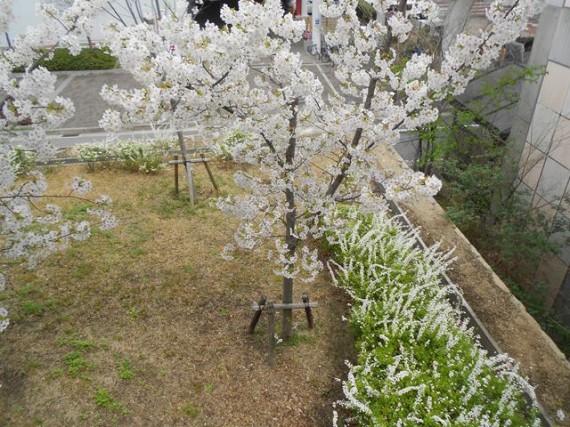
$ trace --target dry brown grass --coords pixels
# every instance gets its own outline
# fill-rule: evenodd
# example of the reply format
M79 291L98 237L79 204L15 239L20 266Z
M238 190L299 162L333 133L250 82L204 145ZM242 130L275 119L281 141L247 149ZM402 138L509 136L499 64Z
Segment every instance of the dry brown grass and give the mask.
M295 339L278 347L276 366L270 369L267 362L267 320L263 317L253 337L246 333L252 315L251 304L262 292L279 301L281 294L280 281L271 274L272 267L257 253L242 253L231 264L218 257L222 247L230 241L235 223L204 201L192 210L184 199L173 196L171 172L150 176L115 171L88 174L97 191L108 194L116 201L113 210L122 222L113 232L97 233L91 238L47 259L35 272L28 272L17 265L10 268L10 282L2 303L11 309L12 324L0 337L0 426L112 426L310 426L331 425L331 403L339 397L340 385L335 379L344 376L343 360L349 357L352 345L348 328L340 319L348 301L323 273L314 284L296 284L296 300L304 290L321 305L315 312L315 329L308 331L302 310L295 311ZM86 175L84 166L58 167L48 176L54 187L75 174ZM213 171L224 192L231 192L231 171L217 165ZM197 168L197 183L202 201L212 195L205 171Z

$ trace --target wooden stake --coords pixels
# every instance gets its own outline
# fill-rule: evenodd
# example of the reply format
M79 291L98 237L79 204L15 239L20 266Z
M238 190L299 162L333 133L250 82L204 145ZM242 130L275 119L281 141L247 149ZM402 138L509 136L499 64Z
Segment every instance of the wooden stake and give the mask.
M189 198L190 196L191 207L195 207L196 192L195 187L193 182L192 169L192 165L188 161L187 152L183 135L181 131L176 132L178 138L182 159L184 162L187 178L188 184Z
M201 154L201 157L204 165L211 181L215 190L216 194L220 193L219 192L219 189L214 179L214 177L209 167L208 162L203 154Z
M274 304L271 300L267 304L268 317L269 351L269 365L274 367L275 363L275 349L276 345L275 340L275 311Z
M309 303L300 302L298 303L291 303L287 304L279 303L274 304L274 308L277 310L294 309L299 309L308 307L313 308L318 308L318 302L307 302ZM260 305L254 302L252 305L252 309L256 311L259 310L264 310L268 307L265 305L260 306Z
M261 295L256 311L253 317L249 327L248 332L249 334L253 334L255 330L255 328L259 320L263 310L263 306L264 306L267 300L267 298L265 295Z
M179 193L179 170L178 155L175 155L174 158L175 163L174 164L174 172L175 190L175 194L178 195Z
M308 324L308 328L311 329L313 328L313 316L311 306L309 301L309 297L307 293L303 293L302 296L302 300L305 305L305 311L307 318Z

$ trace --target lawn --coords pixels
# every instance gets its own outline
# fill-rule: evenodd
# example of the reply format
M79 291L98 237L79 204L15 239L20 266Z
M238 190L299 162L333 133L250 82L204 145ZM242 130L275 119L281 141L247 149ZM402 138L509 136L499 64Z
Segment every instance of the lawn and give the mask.
M254 335L246 334L253 312L250 304L263 293L277 301L281 296L281 281L272 275L272 266L258 253L242 253L232 262L221 260L220 251L231 239L235 223L210 204L214 196L205 171L199 166L195 172L200 202L192 209L184 195L174 196L172 170L149 176L110 169L89 174L83 165L54 167L48 174L51 194L77 173L92 180L96 192L108 194L114 199L113 210L121 224L110 232L98 232L87 242L76 243L65 251L52 255L32 272L15 263L8 268L9 280L6 292L0 295L10 310L11 326L0 336L0 425L5 426L178 426L316 426L332 424L332 403L342 395L337 379L345 376L344 360L351 358L352 340L347 324L340 319L346 310L347 297L331 285L329 276L322 273L314 284L296 284L295 299L299 301L304 290L320 305L315 311L315 329L308 330L302 309L295 312L295 337L288 343L278 344L275 367L268 366L267 319L263 316ZM217 162L212 169L223 193L233 193L231 176L237 166ZM81 217L85 206L80 205L68 210L68 216Z

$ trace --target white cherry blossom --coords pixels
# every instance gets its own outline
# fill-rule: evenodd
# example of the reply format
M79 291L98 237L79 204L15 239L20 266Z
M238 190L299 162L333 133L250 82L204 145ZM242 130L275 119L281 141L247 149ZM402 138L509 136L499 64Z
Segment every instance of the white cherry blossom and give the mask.
M375 202L380 210L386 205L383 196L372 196L367 189L370 180L380 180L386 189L385 197L397 199L416 194L432 195L441 187L438 178L411 173L387 179L377 167L373 150L377 145L397 142L400 129L419 127L436 121L439 101L462 92L474 74L490 65L504 44L515 39L525 27L529 17L539 12L541 3L536 0L520 0L513 9L506 8L508 0L496 0L487 12L491 26L473 35L460 35L438 65L428 53L416 53L402 62L396 43L406 41L414 27L409 14L397 13L384 22L361 23L356 14L357 0L323 1L320 14L337 20L335 31L326 35L327 42L336 48L332 54L340 93L325 93L319 77L303 67L302 58L291 50L292 43L300 41L305 24L284 13L279 0L267 0L263 3L241 0L239 10L222 9L222 16L228 25L222 29L210 24L201 28L188 13L172 13L135 25L112 24L107 30L106 44L122 65L141 84L139 89L125 89L115 86L103 88L101 94L116 109L107 111L99 123L111 131L131 123L156 124L178 130L197 124L204 137L239 132L247 136L230 148L235 159L258 166L257 175L236 174L236 183L247 190L247 195L218 201L221 209L243 220L235 235L237 247L252 249L268 238L276 239L270 256L276 263L276 274L283 277L284 295L291 291L293 278L313 279L321 266L309 244L312 238L321 237L325 227L321 220L341 201L362 202L369 210ZM13 98L9 109L4 101L2 129L7 130L21 119L31 120L35 128L28 136L28 146L48 155L45 131L64 122L73 112L71 103L54 95L54 77L36 65L40 43L54 36L53 22L59 22L58 44L76 52L80 35L90 31L92 19L104 1L78 0L62 13L45 5L40 12L47 21L14 41L15 48L0 58L0 88ZM77 233L79 240L87 237L90 227L87 223L61 225L59 231L50 230L46 235L29 235L8 212L3 220L14 235L13 255L38 259L29 248L55 249L61 237ZM2 168L0 184L4 197L16 198L11 188L15 176ZM24 223L34 220L24 202L9 200L5 206L23 213ZM421 1L416 8L435 20L437 8L431 1ZM94 208L92 212L107 227L115 223L104 212ZM387 10L389 1L368 0L376 10ZM0 166L7 165L8 145L1 145ZM27 68L22 76L13 77L10 70L17 65ZM77 192L89 188L79 180L72 186ZM176 44L176 55L170 54L169 45ZM49 223L56 211L43 215ZM0 0L4 12L9 2Z
M30 29L13 41L14 48L4 51L0 57L0 108L4 117L0 120L0 232L3 237L1 249L4 257L24 260L29 267L34 267L37 262L54 251L66 247L71 240L84 240L90 236L91 225L89 221L74 222L65 220L59 207L49 203L40 210L36 201L50 197L44 176L39 171L33 171L16 183L16 174L10 162L10 152L16 147L13 142L14 130L26 123L28 129L16 134L24 140L18 142L18 148L34 151L38 160L45 160L53 157L53 149L47 140L46 131L60 126L74 114L74 107L70 101L57 95L55 89L56 77L45 69L38 66L38 61L44 57L49 57L55 47L68 47L72 53L78 52L80 37L90 30L92 19L104 2L100 0L88 1L78 0L62 13L47 5L41 4L38 9L42 22L38 27ZM71 193L63 196L83 199L92 186L87 181L76 179L71 185ZM94 210L92 214L102 229L114 227L116 221L108 211ZM0 31L5 31L11 16L11 1L0 0ZM8 327L7 310L0 306L0 331ZM6 280L4 272L0 271L2 285L0 291L4 289ZM15 67L24 67L24 73L11 74ZM45 49L48 43L55 43L51 48Z

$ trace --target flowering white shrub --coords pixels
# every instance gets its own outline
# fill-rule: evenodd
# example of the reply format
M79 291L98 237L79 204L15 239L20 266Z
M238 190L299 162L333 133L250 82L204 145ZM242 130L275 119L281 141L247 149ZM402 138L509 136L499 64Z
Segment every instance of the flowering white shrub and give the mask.
M95 171L98 166L102 168L109 168L113 166L126 169L133 172L141 172L147 174L153 174L166 168L165 156L168 150L173 148L173 144L167 140L141 139L143 140L126 140L115 142L107 142L86 144L82 144L78 149L78 154L81 161L86 163L89 171Z
M358 363L349 366L348 378L343 381L344 400L337 403L337 407L346 408L360 425L381 426L541 426L537 409L526 402L523 392L535 399L533 388L518 374L515 362L507 355L488 356L478 343L477 338L461 318L461 314L447 299L451 295L461 298L457 287L443 285L440 278L451 260L449 253L441 253L436 245L423 252L417 248L414 230L405 231L384 213L361 215L354 209L342 214L349 222L348 227L331 231L328 236L334 256L331 268L336 284L345 289L353 299L350 321L357 333ZM339 423L339 413L334 416Z
M104 168L109 166L114 157L108 144L104 143L92 143L90 144L83 144L78 147L78 153L79 159L87 164L88 170L92 172L96 170L98 165Z
M163 146L152 141L142 141L122 141L114 145L113 152L117 154L117 159L122 162L123 166L128 170L135 172L141 172L147 174L153 174L166 168Z

